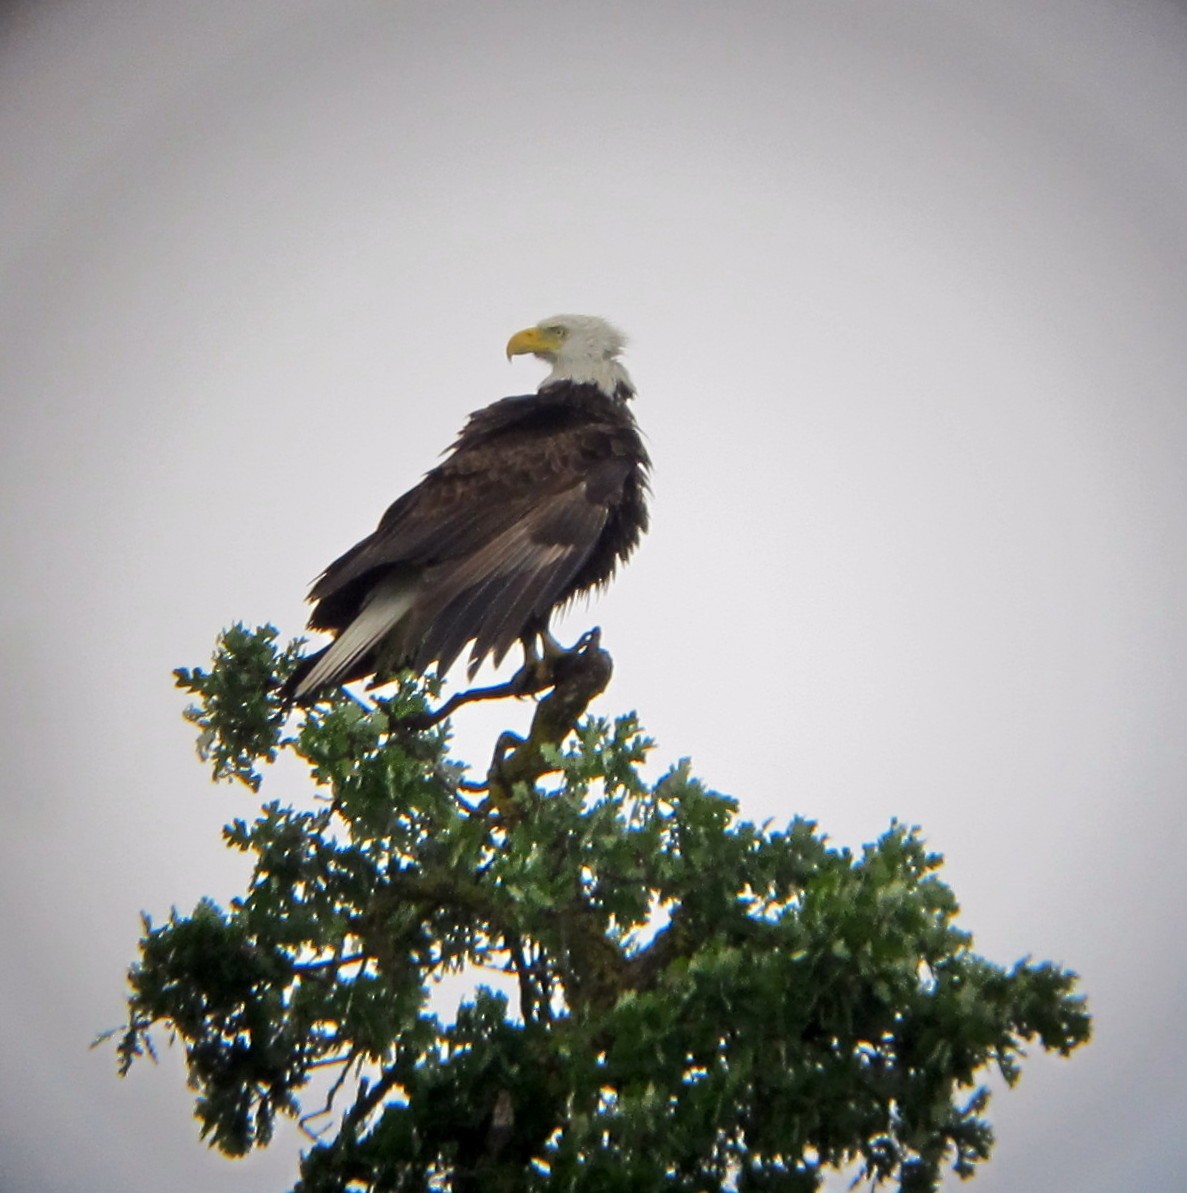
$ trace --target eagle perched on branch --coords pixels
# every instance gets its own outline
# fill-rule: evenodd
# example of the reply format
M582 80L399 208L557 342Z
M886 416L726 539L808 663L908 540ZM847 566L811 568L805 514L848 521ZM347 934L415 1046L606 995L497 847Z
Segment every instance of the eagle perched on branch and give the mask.
M562 314L513 335L506 355L533 354L552 366L536 394L505 398L471 415L446 459L388 508L375 531L328 566L311 588L311 628L336 634L329 646L302 660L284 688L288 699L306 703L327 687L374 675L379 682L404 666L422 673L434 664L444 674L470 642L469 675L490 655L498 664L516 641L522 641L527 659L537 658L536 643L549 653L561 650L549 633L550 614L573 597L607 583L647 530L647 454L629 404L636 391L619 356L626 342L621 333L601 318Z

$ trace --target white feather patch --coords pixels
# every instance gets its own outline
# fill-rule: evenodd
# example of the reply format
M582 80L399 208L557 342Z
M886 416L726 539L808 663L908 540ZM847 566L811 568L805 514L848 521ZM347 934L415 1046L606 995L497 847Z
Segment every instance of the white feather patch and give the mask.
M417 590L415 581L393 578L377 586L354 620L342 631L296 689L295 696L299 699L346 674L357 660L382 640L406 615L415 601Z

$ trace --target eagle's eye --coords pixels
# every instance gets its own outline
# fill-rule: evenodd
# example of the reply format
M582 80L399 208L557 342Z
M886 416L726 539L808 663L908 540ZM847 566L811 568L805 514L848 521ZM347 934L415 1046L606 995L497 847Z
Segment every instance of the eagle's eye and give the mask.
M554 325L545 329L549 334L553 335L562 340L568 335L568 329L561 325Z

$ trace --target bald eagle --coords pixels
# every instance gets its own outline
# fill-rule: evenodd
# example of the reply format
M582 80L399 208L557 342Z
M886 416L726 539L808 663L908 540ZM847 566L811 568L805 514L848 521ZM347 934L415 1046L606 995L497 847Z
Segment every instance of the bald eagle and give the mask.
M284 688L288 699L306 703L327 687L374 675L379 683L400 668L446 672L470 642L469 675L490 655L498 664L518 640L531 660L538 640L547 652L558 649L548 629L551 613L577 595L607 583L637 545L648 524L646 501L649 460L629 404L636 391L619 357L626 341L620 332L599 317L561 315L514 334L507 344L507 356L532 353L552 367L535 394L505 398L471 415L445 460L388 508L375 531L329 565L312 586L310 628L334 632L331 644L301 661Z

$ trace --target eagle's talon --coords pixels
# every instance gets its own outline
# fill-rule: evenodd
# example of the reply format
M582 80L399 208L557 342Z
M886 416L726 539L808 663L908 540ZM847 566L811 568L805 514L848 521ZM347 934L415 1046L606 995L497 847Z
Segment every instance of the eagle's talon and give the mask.
M573 648L573 652L586 653L600 649L601 643L601 628L596 626L583 634Z

